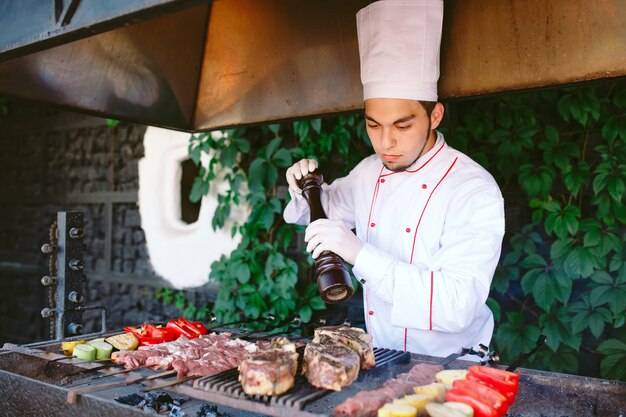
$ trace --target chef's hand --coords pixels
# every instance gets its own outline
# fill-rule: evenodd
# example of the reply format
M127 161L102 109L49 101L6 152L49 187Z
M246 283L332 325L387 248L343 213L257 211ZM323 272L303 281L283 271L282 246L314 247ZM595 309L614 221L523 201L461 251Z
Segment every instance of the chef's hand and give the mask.
M308 242L306 250L311 253L315 260L324 251L330 251L338 255L348 263L354 265L357 257L364 244L348 227L345 223L339 220L319 219L310 224L307 228L305 234L305 242Z
M289 185L289 190L293 192L298 194L302 194L302 190L300 188L297 184L297 180L299 180L304 176L318 168L318 161L311 159L302 159L286 170L286 178Z

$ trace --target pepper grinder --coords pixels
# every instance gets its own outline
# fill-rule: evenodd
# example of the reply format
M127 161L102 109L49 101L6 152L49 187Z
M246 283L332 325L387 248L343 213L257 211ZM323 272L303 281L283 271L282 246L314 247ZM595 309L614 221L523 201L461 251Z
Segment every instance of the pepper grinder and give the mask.
M315 265L318 287L320 295L324 302L331 304L339 303L346 300L351 297L354 291L351 278L341 257L330 251L323 251L315 261ZM302 194L309 206L310 210L310 222L323 218L327 218L322 206L320 197L323 180L323 176L316 170L306 175L297 182L302 191Z

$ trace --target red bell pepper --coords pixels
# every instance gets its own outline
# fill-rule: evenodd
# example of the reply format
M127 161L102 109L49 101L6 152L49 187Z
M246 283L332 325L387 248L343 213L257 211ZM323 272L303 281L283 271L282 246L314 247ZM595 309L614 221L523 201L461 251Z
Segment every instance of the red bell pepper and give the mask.
M495 378L506 380L510 380L518 382L520 378L520 374L492 367L475 365L470 367L469 371L485 375L489 375Z
M446 401L457 402L465 403L473 408L474 412L474 417L498 417L500 416L494 408L471 395L456 388L452 388L446 392Z
M175 340L177 336L166 328L156 326L149 324L144 324L138 329L132 326L125 327L123 331L134 334L139 341L140 345L152 345Z
M494 409L498 416L503 416L507 411L509 404L506 397L496 390L488 386L477 381L465 379L453 381L453 388L473 397Z
M488 386L496 390L503 395L506 399L506 403L507 407L513 404L515 400L515 393L511 390L503 390L485 381L474 375L467 373L466 379L480 383Z
M192 322L181 317L177 320L170 320L167 324L167 329L179 336L184 336L192 339L208 333L207 329L199 322Z
M170 320L167 324L167 329L174 333L178 336L184 336L191 339L198 337L199 335L187 326L180 322L175 320Z
M181 321L187 326L192 328L196 332L200 335L203 335L208 333L207 329L201 322L197 321L193 322L181 317L178 321Z
M472 380L481 382L497 390L506 397L510 406L514 401L518 391L520 374L518 374L499 369L482 366L471 366L466 378Z

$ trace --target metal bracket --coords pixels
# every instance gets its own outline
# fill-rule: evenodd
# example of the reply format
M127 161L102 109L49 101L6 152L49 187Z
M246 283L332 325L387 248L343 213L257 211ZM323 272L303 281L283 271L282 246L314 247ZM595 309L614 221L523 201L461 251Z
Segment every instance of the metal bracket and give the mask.
M68 5L65 4L65 0L54 0L54 11L55 23L61 26L65 26L70 23L73 17L80 2L80 0L70 0Z
M51 319L51 340L56 341L82 337L101 335L107 331L107 314L106 309L103 305L84 306L84 284L86 280L83 257L85 249L83 238L85 234L83 212L58 212L56 221L51 228L50 235L50 243L42 245L42 252L51 257L50 264L50 275L44 276L41 280L42 285L50 287L50 306L41 310L41 317ZM83 336L83 311L101 310L101 328L100 333L91 333ZM48 343L48 341L25 345L33 347Z
M84 247L82 240L84 233L84 225L83 212L58 212L57 217L58 232L57 255L57 268L56 281L57 285L56 298L56 339L62 340L68 335L78 335L82 333L83 323L82 310L81 308L84 300L83 291L83 284L85 280L83 259Z

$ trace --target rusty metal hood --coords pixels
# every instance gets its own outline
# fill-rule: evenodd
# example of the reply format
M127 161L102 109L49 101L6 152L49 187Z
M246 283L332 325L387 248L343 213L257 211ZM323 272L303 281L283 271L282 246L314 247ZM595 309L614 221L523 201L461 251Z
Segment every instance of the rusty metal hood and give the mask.
M355 13L372 1L364 0L45 0L2 1L0 10L0 95L61 106L108 117L183 130L195 131L348 111L362 108ZM554 0L542 2L512 1L446 0L439 89L442 98L462 97L626 75L626 11L621 0L597 2Z

